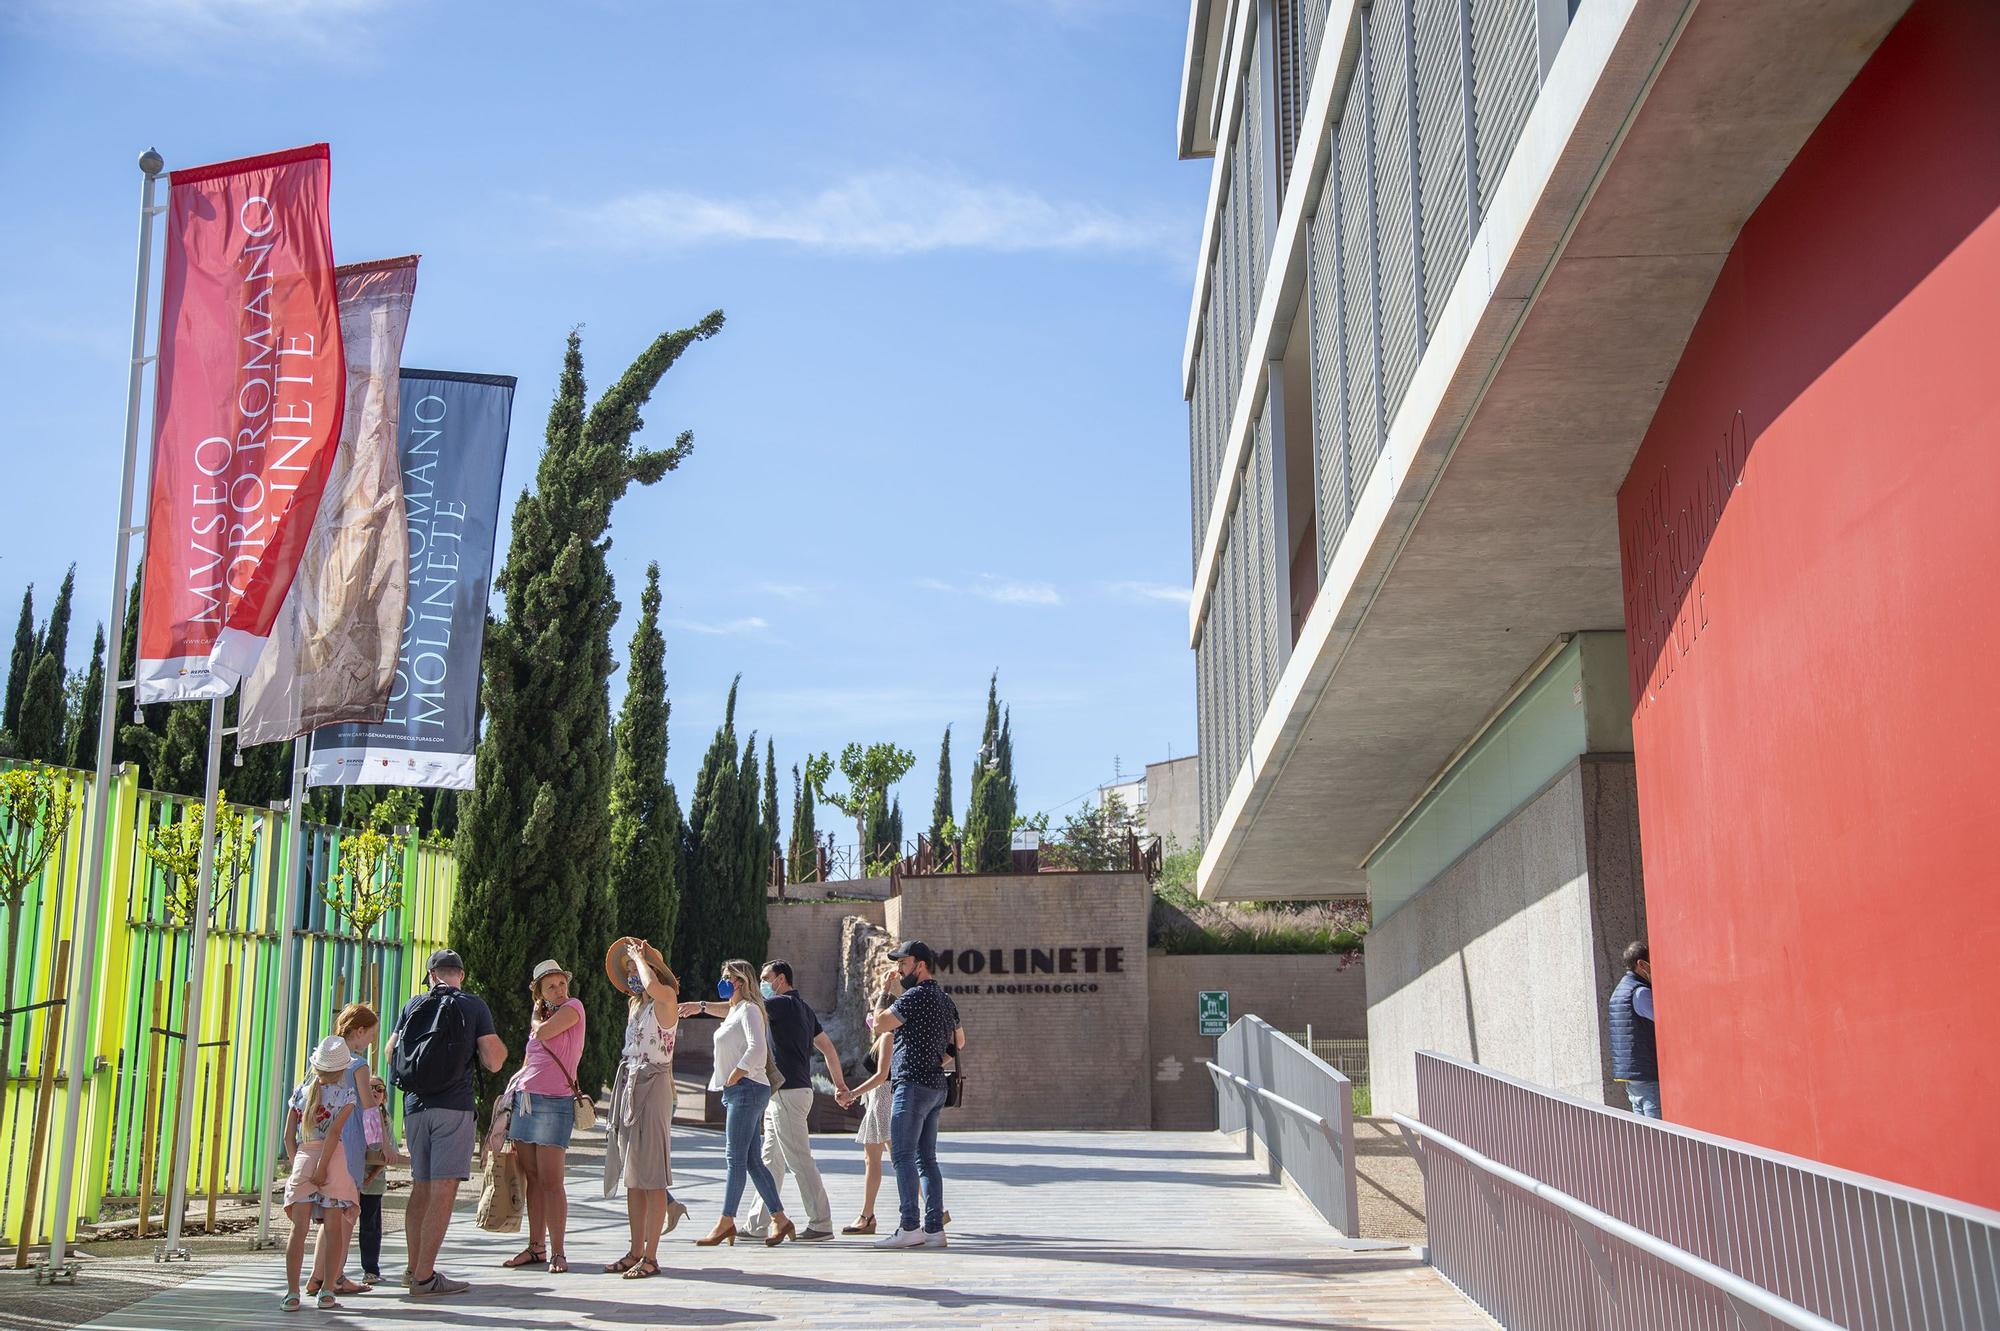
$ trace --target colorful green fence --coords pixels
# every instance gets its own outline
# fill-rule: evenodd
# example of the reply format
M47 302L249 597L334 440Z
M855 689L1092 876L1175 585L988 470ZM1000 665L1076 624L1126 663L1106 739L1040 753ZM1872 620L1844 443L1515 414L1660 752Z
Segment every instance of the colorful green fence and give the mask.
M211 1157L220 1161L219 1192L253 1192L278 1124L265 1121L275 1039L283 1041L290 1081L303 1075L305 1057L345 1001L371 1001L389 1022L420 981L423 961L445 938L457 870L449 851L410 840L405 853L403 903L379 921L365 942L352 938L319 897L338 862L340 830L306 824L300 870L307 886L301 916L282 926L288 895L283 889L287 820L280 810L243 808L247 828L256 827L254 857L240 887L217 899L208 940L194 1114L185 1173L190 1200L206 1194ZM155 1036L154 1027L182 1028L190 933L167 922L165 874L140 850L157 824L201 814L200 802L138 789L137 772L126 766L112 787L94 995L72 994L58 1051L44 1050L44 1011L15 1016L11 1063L0 1089L0 1226L9 1244L19 1235L34 1122L37 1080L47 1058L66 1059L68 1021L88 1019L93 1057L84 1098L74 1218L96 1219L105 1200L140 1196L149 1077L154 1085L157 1136L148 1191L157 1198L165 1192L184 1042ZM75 773L75 809L68 832L24 904L13 1001L15 1008L49 998L57 942L74 939L81 923L79 883L87 872L91 774ZM36 1199L35 1240L49 1236L69 1067L59 1060L45 1175ZM300 1004L291 1021L280 1018L280 941L285 935L300 941ZM216 1103L222 1116L219 1152L213 1147Z

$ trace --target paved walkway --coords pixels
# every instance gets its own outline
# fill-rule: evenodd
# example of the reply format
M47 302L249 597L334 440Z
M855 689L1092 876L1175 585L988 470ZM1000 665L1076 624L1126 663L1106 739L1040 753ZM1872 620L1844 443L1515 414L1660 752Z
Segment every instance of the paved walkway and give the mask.
M495 1264L521 1245L519 1236L481 1234L463 1206L448 1240L444 1269L475 1284L470 1295L417 1303L392 1289L347 1299L343 1313L280 1313L278 1269L266 1258L207 1274L90 1324L121 1331L342 1325L365 1328L619 1328L783 1325L808 1331L849 1327L1158 1328L1217 1324L1277 1328L1402 1328L1408 1331L1489 1331L1493 1324L1404 1248L1343 1244L1294 1193L1273 1183L1214 1133L950 1134L942 1142L953 1223L949 1250L874 1251L863 1238L823 1244L697 1249L690 1243L714 1221L721 1189L719 1136L711 1131L677 1133L677 1193L694 1211L663 1249L664 1275L630 1283L595 1271L625 1249L623 1200L600 1200L594 1171L571 1171L570 1275L503 1271ZM849 1140L822 1137L815 1143L836 1206L835 1225L851 1220L860 1189L861 1151ZM401 1266L400 1241L390 1238L384 1267ZM892 1177L879 1212L894 1211Z

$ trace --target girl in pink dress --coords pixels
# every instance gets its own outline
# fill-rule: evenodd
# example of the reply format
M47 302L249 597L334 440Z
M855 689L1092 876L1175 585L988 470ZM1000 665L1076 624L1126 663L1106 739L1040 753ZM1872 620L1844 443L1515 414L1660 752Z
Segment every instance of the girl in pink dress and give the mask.
M355 1091L343 1081L353 1058L347 1042L339 1036L328 1036L314 1051L308 1075L289 1100L284 1135L294 1163L284 1191L284 1207L293 1227L287 1253L287 1292L281 1305L285 1311L297 1311L301 1305L299 1290L306 1238L316 1212L322 1218L322 1232L315 1251L314 1275L321 1283L316 1305L324 1311L341 1307L333 1290L344 1265L348 1241L358 1214L359 1192L342 1145L342 1133L350 1115L358 1111Z

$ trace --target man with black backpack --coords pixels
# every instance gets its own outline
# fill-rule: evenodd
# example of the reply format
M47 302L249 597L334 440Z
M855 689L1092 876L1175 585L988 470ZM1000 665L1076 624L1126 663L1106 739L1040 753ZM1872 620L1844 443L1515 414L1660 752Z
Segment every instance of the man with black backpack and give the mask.
M409 1261L404 1280L414 1297L462 1293L470 1286L445 1276L434 1268L460 1183L469 1178L476 1131L474 1108L474 1066L497 1072L508 1056L486 1002L463 991L464 965L456 951L439 948L428 960L429 990L411 999L399 1016L387 1047L394 1084L405 1093L405 1134L413 1181L405 1222Z

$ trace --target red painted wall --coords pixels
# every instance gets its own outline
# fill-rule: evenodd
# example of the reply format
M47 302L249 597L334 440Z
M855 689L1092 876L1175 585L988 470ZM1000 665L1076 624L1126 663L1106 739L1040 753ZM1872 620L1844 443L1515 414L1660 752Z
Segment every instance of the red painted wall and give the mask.
M2000 1200L2000 668L2000 91L2000 7L1989 0L1918 0L1741 232L1619 496L1648 914L1659 1004L1664 1107L1670 1119L1995 1207Z

